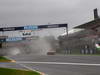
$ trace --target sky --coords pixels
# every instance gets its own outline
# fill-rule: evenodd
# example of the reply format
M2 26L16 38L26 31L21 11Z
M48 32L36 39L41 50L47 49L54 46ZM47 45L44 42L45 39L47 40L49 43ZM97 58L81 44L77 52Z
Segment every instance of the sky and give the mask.
M18 26L33 25L45 25L49 23L50 24L67 23L69 28L70 29L71 29L76 26L92 20L93 20L93 10L94 8L98 8L99 14L100 12L100 1L98 0L0 0L0 27L14 26Z

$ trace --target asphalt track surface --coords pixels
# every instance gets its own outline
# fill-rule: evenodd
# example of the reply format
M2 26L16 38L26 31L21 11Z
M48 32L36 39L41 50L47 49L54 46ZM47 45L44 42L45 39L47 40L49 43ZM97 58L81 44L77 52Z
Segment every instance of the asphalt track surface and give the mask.
M80 56L74 55L76 56L72 55L56 55L52 56L40 55L18 55L16 56L8 56L12 59L16 60L16 64L21 66L25 68L33 69L34 71L34 69L45 73L48 75L100 75L100 56ZM20 68L22 67L17 66L18 69L18 67ZM14 68L14 65L13 66Z

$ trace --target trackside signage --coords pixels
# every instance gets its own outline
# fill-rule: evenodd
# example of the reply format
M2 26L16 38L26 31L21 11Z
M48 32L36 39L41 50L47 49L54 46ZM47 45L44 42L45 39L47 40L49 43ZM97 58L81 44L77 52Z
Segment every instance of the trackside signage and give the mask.
M23 30L23 27L3 27L5 28L0 28L0 31L14 31L19 30Z
M24 40L20 37L11 37L13 38L8 38L7 37L6 42L10 42L13 41L11 42L15 41L19 41Z
M3 31L14 31L15 29L15 27L10 27L6 28L3 28Z
M38 26L33 25L31 26L24 26L24 30L34 30L38 29Z
M46 28L53 28L66 27L67 29L67 24L52 24L50 25L32 25L26 26L14 27L8 27L0 28L0 31L11 31L24 30L34 30Z
M52 24L50 25L42 25L38 26L39 29L44 28L56 28L63 27L67 27L67 24Z

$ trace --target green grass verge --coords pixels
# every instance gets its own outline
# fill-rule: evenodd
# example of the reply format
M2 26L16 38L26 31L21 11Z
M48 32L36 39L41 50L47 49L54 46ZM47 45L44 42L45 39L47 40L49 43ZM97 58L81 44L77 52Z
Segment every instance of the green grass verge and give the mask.
M4 57L0 56L0 62L11 62L11 60L6 58L7 57Z
M1 60L9 60L6 58L1 56L0 59Z
M67 55L65 56L69 55L74 56L75 55L86 56L100 56L100 54L81 54L77 53L67 54L59 54L61 53L55 55Z
M26 70L22 70L14 69L4 68L0 68L0 75L40 75L40 73L34 71Z
M75 55L86 56L100 56L100 54L64 54L66 55L70 55L74 56Z

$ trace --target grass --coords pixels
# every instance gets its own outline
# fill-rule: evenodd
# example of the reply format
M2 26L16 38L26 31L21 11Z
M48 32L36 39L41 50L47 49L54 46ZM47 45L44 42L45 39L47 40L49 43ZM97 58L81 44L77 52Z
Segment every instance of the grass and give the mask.
M6 58L1 56L0 59L1 60L9 60Z
M21 70L17 69L5 68L0 68L0 75L41 75L41 74L35 71L29 70ZM11 62L15 60L10 60L5 57L0 56L0 62Z
M0 62L10 62L13 61L4 57L0 56Z
M0 68L0 75L40 75L40 73L34 71L26 70L22 70L14 69L4 68Z
M75 56L73 55L85 56L100 56L100 54L81 54L77 53L73 53L71 54L56 54L59 55L68 55Z
M100 54L64 54L67 55L75 55L86 56L100 56Z

